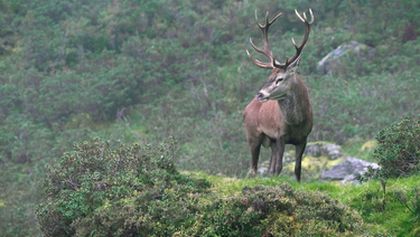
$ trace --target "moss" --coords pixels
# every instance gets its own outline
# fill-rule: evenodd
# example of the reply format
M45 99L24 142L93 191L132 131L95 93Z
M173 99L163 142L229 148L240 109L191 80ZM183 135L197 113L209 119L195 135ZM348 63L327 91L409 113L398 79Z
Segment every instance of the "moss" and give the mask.
M376 148L378 144L377 140L369 140L367 141L361 146L360 151L364 152L368 151L368 152L372 151Z
M344 160L344 158L340 158L333 160L325 156L316 157L310 156L305 156L302 161L302 173L303 179L307 180L312 179L318 179L320 174L322 171L330 168L338 164ZM290 162L284 167L284 171L289 175L293 175L294 171L295 164L294 162Z

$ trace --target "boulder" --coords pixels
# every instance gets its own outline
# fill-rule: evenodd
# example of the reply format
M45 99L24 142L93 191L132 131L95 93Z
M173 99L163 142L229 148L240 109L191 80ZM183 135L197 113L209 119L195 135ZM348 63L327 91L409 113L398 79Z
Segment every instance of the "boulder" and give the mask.
M351 157L347 157L344 161L340 163L328 170L322 172L320 178L324 180L336 180L341 181L344 183L353 182L358 182L358 178L366 172L367 172L369 167L373 169L379 169L380 167L378 164L370 162L365 161L357 158Z
M317 67L317 71L323 74L335 74L341 71L345 67L344 60L345 57L356 57L357 59L362 61L371 58L374 53L373 48L367 45L360 43L356 41L351 41L351 42L343 44L339 46L335 49L326 55L322 60L318 62Z

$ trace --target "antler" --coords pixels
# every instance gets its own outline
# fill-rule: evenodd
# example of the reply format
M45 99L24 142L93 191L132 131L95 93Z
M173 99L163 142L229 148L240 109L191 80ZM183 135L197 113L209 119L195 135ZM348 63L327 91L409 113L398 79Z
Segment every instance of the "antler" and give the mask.
M269 15L268 10L266 13L265 18L265 22L264 24L260 24L258 20L257 11L255 11L255 16L257 23L258 27L259 27L263 34L263 48L259 48L253 43L252 38L250 38L250 42L255 51L264 55L271 61L269 62L263 62L259 60L254 58L249 52L247 49L246 52L249 57L253 62L253 63L262 68L267 68L271 69L276 67L277 65L275 58L273 56L270 46L268 38L268 32L269 28L277 19L282 13L280 12L275 15L270 21L268 17Z
M309 35L311 29L311 25L314 21L314 17L313 13L311 9L309 9L310 20L307 19L306 12L303 12L302 15L295 9L295 13L300 20L305 24L305 32L304 37L299 47L292 37L292 43L296 50L295 55L288 59L282 64L277 61L273 56L270 46L268 38L268 32L269 28L277 19L283 13L279 12L270 20L268 18L269 14L270 13L266 12L265 19L265 23L263 24L258 23L257 11L255 11L255 16L258 26L263 34L263 47L261 48L257 47L253 42L251 37L250 42L255 51L264 55L269 59L269 62L263 62L254 58L247 49L246 52L249 57L253 62L253 63L262 68L270 68L268 69L276 68L280 68L285 70L291 65L295 63L300 57L303 49L308 41Z
M309 7L309 12L311 19L309 22L307 18L305 11L301 16L299 13L295 8L295 13L300 20L305 24L305 34L301 44L298 47L294 39L293 37L292 39L292 43L294 46L296 50L296 52L294 56L286 60L287 61L283 64L279 64L275 61L277 67L284 69L288 69L286 68L295 62L300 58L302 51L306 44L308 40L311 27L311 25L314 21L314 16L312 11Z

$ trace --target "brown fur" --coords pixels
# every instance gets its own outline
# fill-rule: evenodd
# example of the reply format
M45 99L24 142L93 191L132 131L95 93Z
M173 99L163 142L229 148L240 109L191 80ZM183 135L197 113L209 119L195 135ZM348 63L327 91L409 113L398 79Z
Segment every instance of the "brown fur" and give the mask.
M296 157L295 174L298 181L300 181L301 159L306 145L307 137L311 131L312 127L312 108L309 100L308 89L298 75L293 75L291 79L291 88L286 98L279 100L269 100L266 102L261 102L255 97L246 107L243 114L244 122L248 143L250 147L252 155L252 161L251 168L253 173L257 173L257 167L261 144L271 145L272 153L269 170L270 174L279 174L282 168L282 160L285 144L292 144L296 146ZM274 69L269 79L275 74L279 73L279 69Z

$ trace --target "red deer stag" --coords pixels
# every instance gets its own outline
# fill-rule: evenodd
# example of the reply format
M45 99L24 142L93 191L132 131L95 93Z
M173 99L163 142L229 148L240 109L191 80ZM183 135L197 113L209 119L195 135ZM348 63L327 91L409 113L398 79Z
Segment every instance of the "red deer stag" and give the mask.
M300 183L301 173L301 167L302 155L306 146L308 136L312 129L312 111L307 88L301 78L296 72L303 48L307 42L314 17L311 9L308 10L311 18L309 21L304 12L302 16L295 10L296 15L305 24L305 33L301 44L298 46L292 37L292 42L296 50L295 55L281 63L275 59L271 50L268 38L268 31L270 26L277 20L281 13L279 13L269 20L267 11L264 24L260 24L256 15L257 24L263 35L263 44L262 48L257 47L250 38L251 46L259 53L263 54L268 58L269 62L263 62L255 58L246 50L247 54L254 64L259 67L272 70L270 75L259 91L256 96L246 107L243 114L244 122L248 142L251 152L252 158L250 174L256 175L261 144L269 146L270 144L272 152L269 169L269 173L278 175L282 169L282 162L285 144L293 144L296 148L295 172L296 178Z

